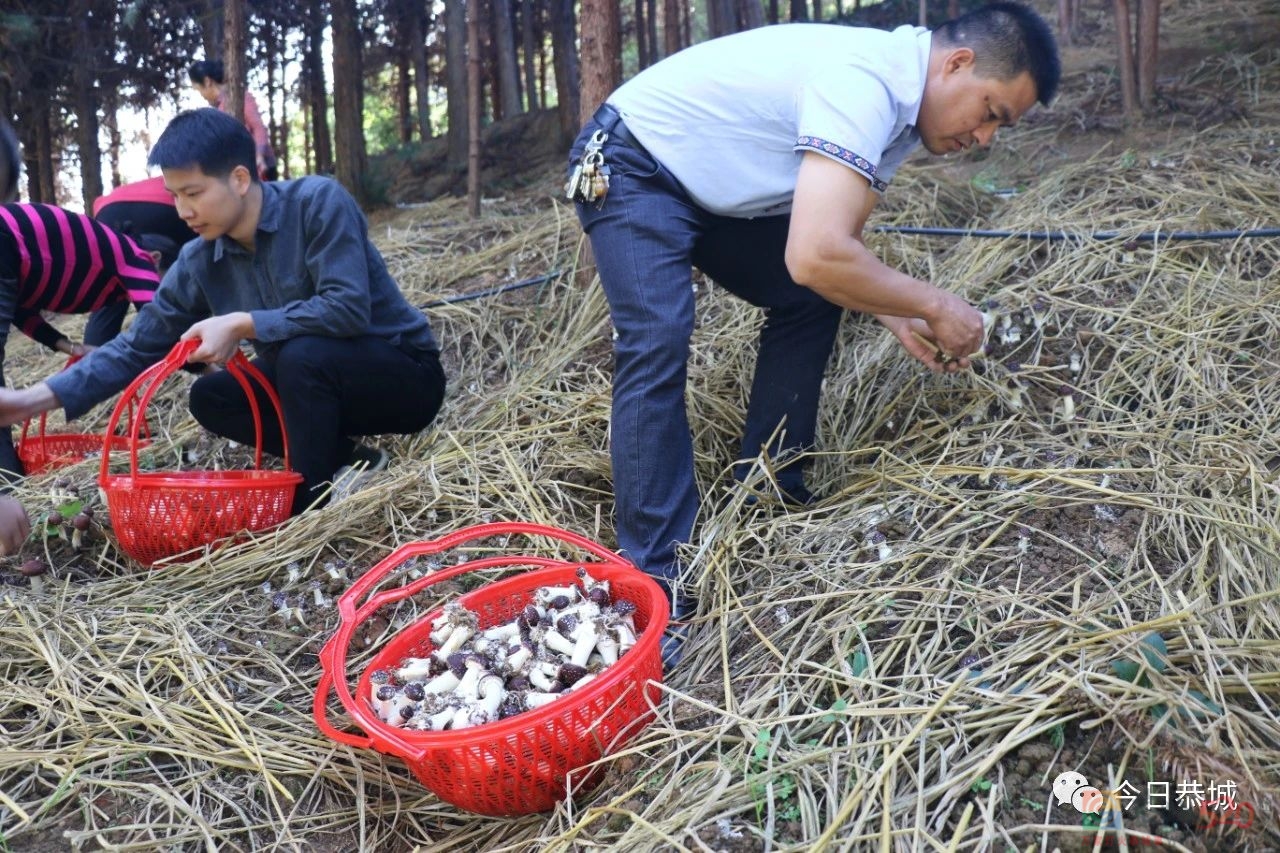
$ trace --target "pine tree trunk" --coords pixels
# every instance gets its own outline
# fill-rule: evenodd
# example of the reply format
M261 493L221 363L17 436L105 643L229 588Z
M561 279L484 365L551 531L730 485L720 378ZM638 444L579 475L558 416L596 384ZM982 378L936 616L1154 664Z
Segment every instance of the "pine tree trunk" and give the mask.
M466 4L468 108L467 112L468 124L467 188L469 213L472 218L478 218L481 211L480 163L480 137L481 99L480 95L481 69L480 43L479 34L480 0L467 0Z
M82 192L85 210L90 210L93 202L103 194L102 159L99 138L98 106L95 95L97 89L94 68L94 58L100 53L95 47L89 27L88 4L82 0L76 4L75 41L78 60L73 69L75 110L77 122L77 142L81 164Z
M266 69L266 120L269 140L273 151L280 151L279 136L279 130L275 108L276 103L278 71L283 58L279 43L275 21L269 15L265 20L261 31Z
M396 85L397 118L399 140L402 145L406 145L412 140L414 123L411 96L412 83L411 79L410 60L408 54L408 45L403 43L398 46L396 53L397 76Z
M36 174L35 181L28 177L28 189L34 203L58 204L56 189L51 107L47 99L34 109Z
M359 202L364 200L365 141L363 133L361 56L362 40L358 25L356 0L331 0L333 55L336 177Z
M281 180L288 180L291 176L291 170L289 164L289 142L290 130L288 109L289 99L286 93L282 93L280 110L279 129L274 150L277 156L278 167ZM281 74L282 78L287 76L287 61L282 64Z
M650 65L653 61L650 56L650 47L647 41L647 29L645 15L645 5L644 0L634 0L634 27L637 52L638 68L642 70Z
M536 24L537 5L534 0L521 0L521 41L526 102L528 111L535 111L541 109L540 89L536 66L537 51Z
M420 139L424 142L432 138L430 111L429 65L426 47L426 34L424 30L425 16L425 8L421 3L411 2L408 9L409 43L415 93L418 131Z
M674 54L682 48L681 33L681 23L680 0L663 0L663 16L664 56L669 56Z
M244 98L246 74L245 54L246 40L244 9L244 0L224 0L224 46L223 59L224 65L223 110L243 123L244 119Z
M808 14L807 6L805 0L791 0L790 5L790 20L794 22L807 20Z
M661 58L659 47L657 24L657 0L644 0L645 4L646 41L649 47L649 56L650 64L655 63Z
M467 100L468 80L466 49L467 43L466 3L461 0L456 0L445 5L445 26L447 113L447 147L449 163L455 167L465 166L468 148L467 118L468 114Z
M1123 111L1128 118L1135 115L1138 107L1137 86L1132 38L1130 9L1128 0L1113 0L1116 25L1116 30L1119 58Z
M306 97L301 100L301 105L303 125L303 156L304 174L316 174L320 171L315 166L313 151L313 126L311 118L311 104L309 90Z
M1138 56L1137 68L1138 72L1138 101L1143 110L1150 110L1154 107L1156 74L1157 70L1159 47L1159 26L1160 0L1139 0L1137 44Z
M764 25L763 9L759 0L738 0L739 18L742 30L757 28Z
M823 13L821 0L813 0L812 4L813 10L813 15L812 19L814 22L818 22L822 20L822 15Z
M201 32L205 58L211 60L222 56L224 44L224 17L223 0L207 0L206 9L202 17Z
M580 92L579 65L573 0L550 0L554 72L557 93L558 109L562 136L567 140L574 139L581 127L579 112Z
M619 0L581 0L582 25L581 29L582 77L579 124L585 123L621 82L621 18Z
M120 170L120 157L123 144L122 136L119 129L117 115L118 105L112 101L104 104L103 124L107 131L109 141L108 156L112 188L120 186L123 182Z
M307 94L311 133L311 147L314 157L314 173L324 174L333 173L333 151L328 116L328 97L323 58L324 32L326 27L323 11L324 0L312 0L308 11L306 60Z
M497 87L503 117L517 116L522 110L519 88L519 71L512 19L512 8L510 0L491 0L491 9L495 25L493 30L495 41L494 49L497 59Z

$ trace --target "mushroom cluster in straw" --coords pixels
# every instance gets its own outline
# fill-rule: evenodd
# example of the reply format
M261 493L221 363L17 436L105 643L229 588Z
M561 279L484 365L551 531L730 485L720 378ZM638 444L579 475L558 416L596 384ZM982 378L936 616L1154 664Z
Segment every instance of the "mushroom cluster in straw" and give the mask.
M431 626L430 638L433 649L427 657L408 657L392 670L379 669L370 673L370 704L380 720L394 726L429 731L452 730L480 725L543 706L587 684L634 646L637 639L634 602L613 599L608 581L594 579L583 566L578 569L579 584L537 587L528 604L510 621L480 629L478 614L455 602L447 604Z

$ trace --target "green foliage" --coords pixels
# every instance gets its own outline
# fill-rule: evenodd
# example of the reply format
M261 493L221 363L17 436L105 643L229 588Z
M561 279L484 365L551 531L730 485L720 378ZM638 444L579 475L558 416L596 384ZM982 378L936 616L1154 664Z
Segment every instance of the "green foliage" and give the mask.
M1124 659L1112 661L1111 666L1117 677L1124 681L1144 688L1151 687L1151 681L1147 671L1162 674L1167 671L1169 654L1166 641L1159 633L1153 632L1142 639L1137 646L1143 661ZM1188 701L1177 706L1177 713L1184 718L1202 720L1208 719L1211 715L1220 716L1225 712L1222 707L1208 698L1202 691L1188 688L1186 695ZM1159 703L1150 707L1150 712L1157 720L1166 716L1171 712L1165 703Z
M771 798L775 805L777 817L783 820L796 820L800 817L799 803L796 797L797 783L794 776L783 774L773 777L767 769L772 746L772 731L763 728L757 735L748 764L748 777L751 781L750 790L755 802L757 821L763 822L766 807Z

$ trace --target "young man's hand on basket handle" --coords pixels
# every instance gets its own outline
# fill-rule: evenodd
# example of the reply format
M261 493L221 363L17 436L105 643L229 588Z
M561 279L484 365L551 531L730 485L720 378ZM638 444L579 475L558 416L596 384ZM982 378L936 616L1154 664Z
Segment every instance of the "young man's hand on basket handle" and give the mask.
M188 362L201 362L211 364L225 364L238 349L242 339L255 337L256 333L252 317L248 312L235 312L205 319L191 326L182 336L182 340L200 339L201 345L188 357Z

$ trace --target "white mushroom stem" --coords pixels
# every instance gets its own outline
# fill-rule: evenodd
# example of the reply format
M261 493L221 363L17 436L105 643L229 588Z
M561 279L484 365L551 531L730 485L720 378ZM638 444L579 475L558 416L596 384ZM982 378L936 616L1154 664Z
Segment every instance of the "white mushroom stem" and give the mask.
M620 644L614 631L604 630L598 632L596 649L599 653L605 666L611 665L618 660Z
M437 731L444 730L455 715L457 709L453 705L448 705L430 716L427 721L427 729Z
M464 623L456 626L441 646L436 649L434 653L438 659L445 660L451 654L457 651L468 640L474 635L474 628Z
M471 726L471 715L472 709L469 705L464 705L455 711L448 725L449 729L453 730L467 728Z
M496 641L505 641L515 639L519 634L519 627L517 623L513 621L484 629L480 634L485 638Z
M618 638L619 649L617 654L622 655L636 644L636 635L632 628L624 622L620 622L615 628Z
M540 668L535 667L528 672L528 677L530 684L542 691L550 692L554 684L554 680L553 676L547 673Z
M450 670L446 669L444 672L436 676L424 684L424 690L429 694L433 694L442 695L454 690L459 684L461 679Z
M397 692L391 685L384 685L376 691L372 704L374 712L380 720L388 721L394 710Z
M430 658L415 658L406 659L396 671L396 677L400 682L419 681L424 681L431 677L432 667L432 662Z
M1063 412L1064 420L1073 420L1075 413L1075 403L1073 394L1069 393L1062 396Z
M429 633L429 638L433 644L437 647L441 646L448 638L455 628L453 623L445 622L434 629Z
M548 630L543 637L543 641L547 648L564 655L572 656L575 652L576 644L565 637L555 630Z
M474 657L468 657L465 663L466 671L455 688L454 693L465 702L473 702L478 696L478 687L481 676L487 674L484 663L481 659Z
M601 615L601 608L595 602L588 600L583 600L559 612L559 618L563 618L564 616L571 615L580 620L593 619Z
M531 710L542 707L559 698L561 694L529 691L523 696L523 703L526 710Z
M473 721L478 717L483 717L483 723L497 719L499 708L506 695L506 691L502 677L490 674L483 677L480 682L479 691L480 698L471 717Z
M507 657L504 665L507 670L514 673L520 672L533 657L533 650L529 645L522 643L512 652Z
M579 627L573 649L570 656L571 662L580 667L585 665L592 652L595 650L598 638L597 630L594 621L584 621Z

